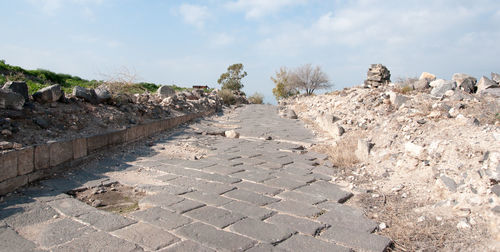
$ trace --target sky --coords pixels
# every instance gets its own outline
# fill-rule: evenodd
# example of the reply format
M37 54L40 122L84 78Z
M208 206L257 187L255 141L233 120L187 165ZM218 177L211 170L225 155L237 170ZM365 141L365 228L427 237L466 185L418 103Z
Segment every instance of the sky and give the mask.
M244 91L249 95L258 92L265 96L265 102L275 103L271 90L275 86L270 79L281 66L293 68L306 64L319 65L329 78L335 90L362 84L371 63L383 63L391 72L393 81L398 78L417 77L424 71L432 73L443 79L451 79L452 73L466 73L479 78L492 72L500 72L500 1L496 0L302 0L212 0L197 1L149 0L0 0L0 10L2 17L0 44L0 58L10 64L32 69L41 68L91 79L104 79L126 70L137 75L138 81L180 86L205 85L218 88L217 80L230 64L242 63L248 76L243 79Z

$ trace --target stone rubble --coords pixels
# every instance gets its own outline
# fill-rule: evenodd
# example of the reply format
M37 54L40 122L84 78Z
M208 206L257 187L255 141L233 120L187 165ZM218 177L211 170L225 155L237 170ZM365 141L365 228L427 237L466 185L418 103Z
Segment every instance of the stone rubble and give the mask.
M380 64L372 64L367 73L367 78L364 82L365 87L377 87L385 85L391 82L390 78L391 76L390 71L384 65Z

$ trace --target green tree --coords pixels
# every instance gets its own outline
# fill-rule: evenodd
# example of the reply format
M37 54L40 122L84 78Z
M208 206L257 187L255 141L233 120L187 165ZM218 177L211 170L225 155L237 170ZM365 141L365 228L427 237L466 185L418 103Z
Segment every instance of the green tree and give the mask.
M243 87L243 85L241 81L243 77L247 76L247 72L243 71L243 64L239 63L231 65L227 68L227 72L223 73L220 77L217 82L221 85L222 85L222 89L227 89L236 91L240 91Z
M286 67L281 67L279 71L276 72L276 76L275 77L271 77L271 80L275 83L276 87L272 89L273 94L276 98L276 100L278 100L282 98L287 98L294 95L298 94L298 91L290 85L289 78L291 73L289 71Z

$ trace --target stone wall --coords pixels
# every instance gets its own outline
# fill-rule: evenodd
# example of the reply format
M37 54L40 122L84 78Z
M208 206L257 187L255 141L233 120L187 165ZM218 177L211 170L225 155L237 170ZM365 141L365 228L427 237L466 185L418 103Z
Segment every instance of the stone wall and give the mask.
M214 110L184 115L182 116L160 120L105 133L81 138L59 141L52 141L45 144L35 146L31 146L18 150L11 151L0 154L0 195L3 195L16 189L24 185L49 176L55 172L68 169L81 163L103 149L108 149L118 145L130 143L162 131L173 128L181 124L200 117L214 113Z

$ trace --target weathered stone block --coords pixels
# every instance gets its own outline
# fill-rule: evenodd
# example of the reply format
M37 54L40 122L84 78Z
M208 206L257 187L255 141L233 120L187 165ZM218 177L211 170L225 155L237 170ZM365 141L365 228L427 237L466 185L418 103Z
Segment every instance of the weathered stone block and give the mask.
M72 141L73 147L73 158L76 159L78 159L87 156L87 138L78 138L80 139L75 139Z
M120 130L110 133L109 132L109 137L108 142L109 140L109 145L117 145L122 144L126 142L126 134L127 130L125 129L121 130Z
M57 142L51 143L49 147L50 151L50 165L51 167L56 166L70 160L72 160L73 156L73 146L72 141L65 141L63 142Z
M109 140L108 134L100 134L102 135L98 135L92 136L87 138L87 152L90 153L103 148L107 146L108 144L108 138Z
M17 153L17 159L18 157L17 165L18 175L24 175L29 173L33 171L34 169L34 148L32 147L28 147L16 152Z
M6 180L2 182L0 182L0 195L5 195L5 194L13 191L17 188L27 184L28 182L28 176L24 175L23 176L19 176L12 178Z
M50 167L50 156L49 145L47 144L43 144L45 145L41 145L35 146L34 153L34 166L35 170L45 169Z
M0 155L0 181L3 181L17 176L17 152L15 151L9 151L11 152L7 152Z

